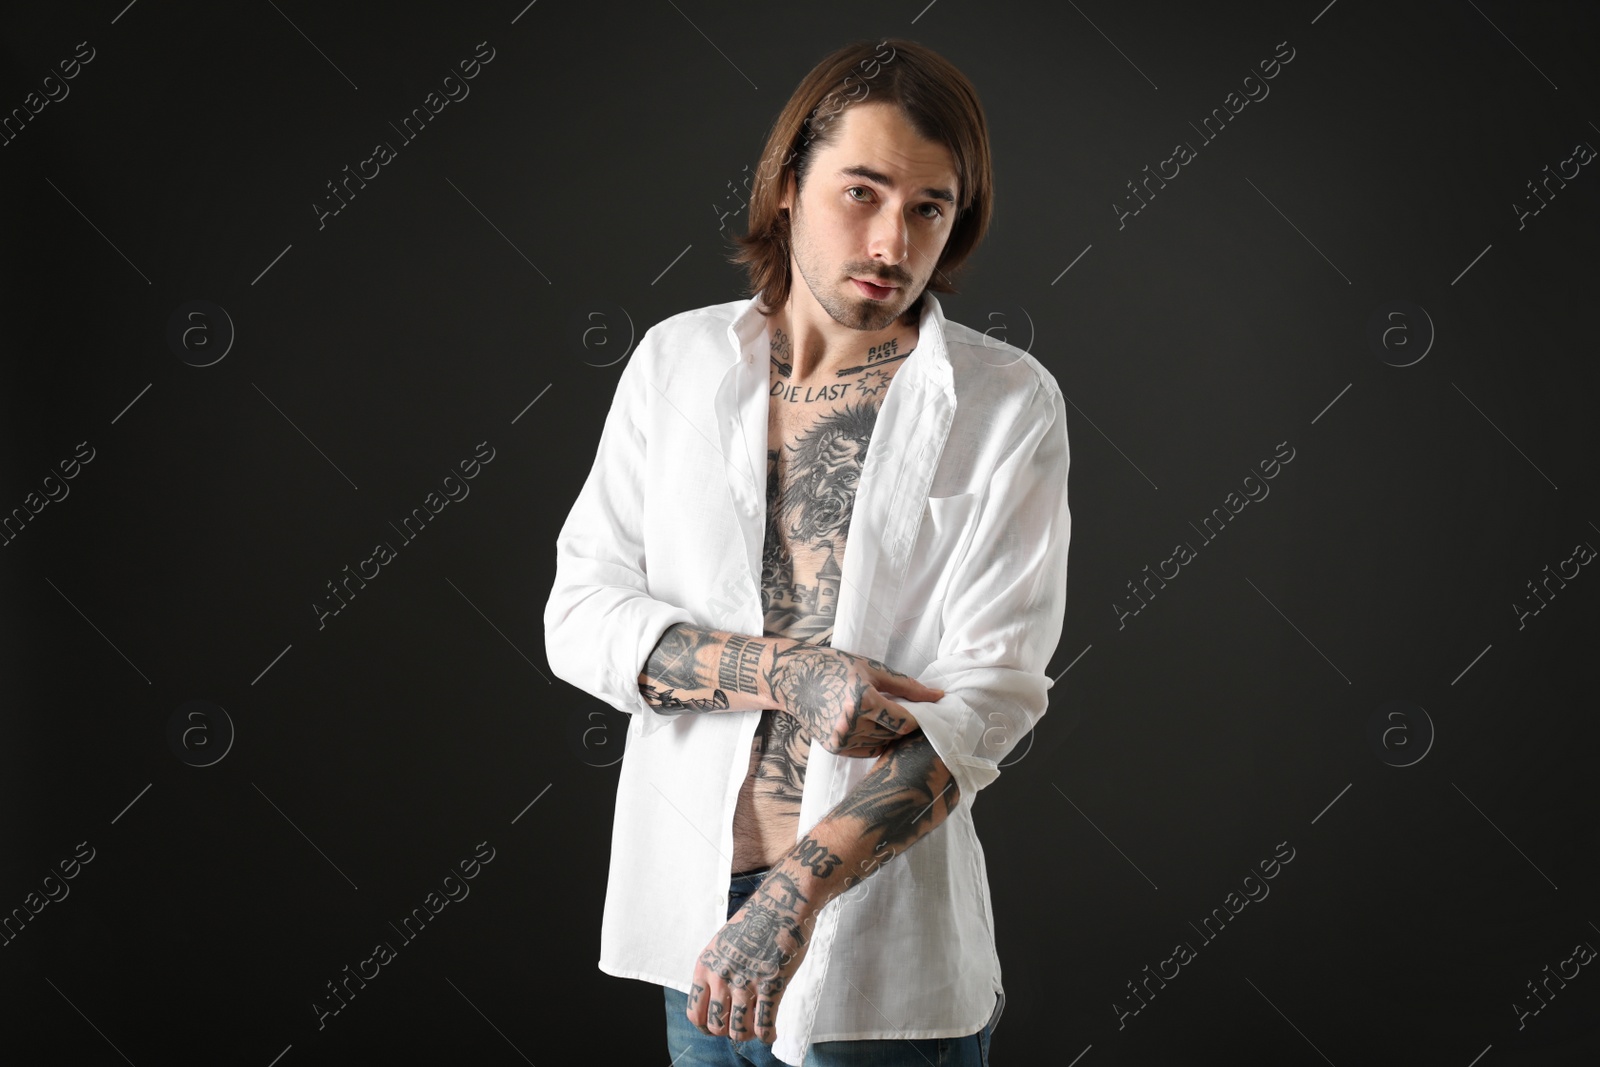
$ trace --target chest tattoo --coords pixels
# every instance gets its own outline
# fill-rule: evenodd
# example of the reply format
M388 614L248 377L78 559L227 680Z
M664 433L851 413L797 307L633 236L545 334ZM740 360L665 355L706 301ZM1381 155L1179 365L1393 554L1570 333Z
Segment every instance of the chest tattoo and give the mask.
M765 633L830 647L856 493L883 398L905 357L892 342L875 350L865 365L841 371L837 382L806 386L790 384L789 339L779 332L772 345L766 521L760 588ZM750 773L744 784L735 821L735 871L772 863L792 847L812 738L794 717L775 710L764 712L752 744Z

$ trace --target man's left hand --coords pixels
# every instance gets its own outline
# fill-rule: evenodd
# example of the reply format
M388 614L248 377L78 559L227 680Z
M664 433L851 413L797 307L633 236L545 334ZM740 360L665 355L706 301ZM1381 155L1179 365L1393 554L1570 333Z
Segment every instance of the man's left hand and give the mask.
M686 1012L691 1023L704 1032L741 1041L754 1038L770 1044L776 1041L775 1027L779 1003L808 948L811 910L798 885L777 867L762 882L759 888L710 941L697 961Z

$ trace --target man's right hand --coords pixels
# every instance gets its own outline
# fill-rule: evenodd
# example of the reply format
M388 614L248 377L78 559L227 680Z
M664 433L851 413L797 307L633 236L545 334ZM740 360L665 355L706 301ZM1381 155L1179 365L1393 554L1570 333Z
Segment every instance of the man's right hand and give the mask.
M812 738L829 751L844 756L876 757L891 743L920 729L914 715L892 698L929 702L942 698L944 692L894 670L878 661L832 648L801 643L778 649L770 676L772 691L780 709L800 721Z

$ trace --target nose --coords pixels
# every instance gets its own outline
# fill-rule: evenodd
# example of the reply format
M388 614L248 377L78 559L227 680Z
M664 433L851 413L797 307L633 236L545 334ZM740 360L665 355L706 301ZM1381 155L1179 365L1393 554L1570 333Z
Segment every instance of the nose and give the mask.
M880 208L874 216L871 225L869 252L873 259L883 265L896 266L905 261L909 248L909 238L904 221L896 211Z

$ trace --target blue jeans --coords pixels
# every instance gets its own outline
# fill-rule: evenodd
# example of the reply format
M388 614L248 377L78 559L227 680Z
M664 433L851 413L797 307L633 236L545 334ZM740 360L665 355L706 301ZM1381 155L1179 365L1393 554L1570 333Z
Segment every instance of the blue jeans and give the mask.
M978 1033L963 1037L912 1039L869 1039L819 1042L811 1044L804 1067L988 1067L993 1017ZM787 1067L772 1054L770 1045L756 1038L736 1042L725 1035L709 1035L697 1030L687 1017L688 995L670 987L664 987L668 1050L673 1067ZM768 869L732 876L728 915L730 919L758 888Z

